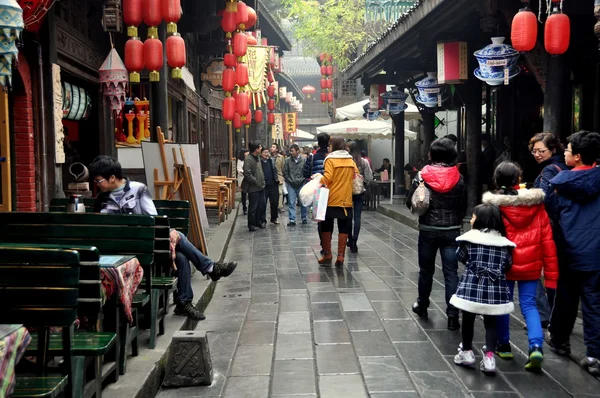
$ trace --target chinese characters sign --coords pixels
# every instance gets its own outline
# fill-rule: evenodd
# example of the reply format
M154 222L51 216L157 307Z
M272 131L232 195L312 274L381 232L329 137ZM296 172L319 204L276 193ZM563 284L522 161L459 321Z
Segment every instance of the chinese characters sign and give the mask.
M284 131L286 135L293 134L296 132L297 122L297 113L293 112L295 113L285 113L284 116Z
M272 137L273 141L281 142L281 139L282 141L284 137L283 130L283 118L284 114L278 113L274 113L274 123L272 126Z

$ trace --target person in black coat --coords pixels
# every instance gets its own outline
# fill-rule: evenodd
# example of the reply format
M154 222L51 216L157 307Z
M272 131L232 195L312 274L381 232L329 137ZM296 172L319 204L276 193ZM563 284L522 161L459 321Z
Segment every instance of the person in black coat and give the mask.
M270 215L270 222L274 224L279 224L278 217L279 187L279 181L276 169L272 157L271 159L269 148L262 148L260 159L265 181L265 204L267 200L270 202L271 217ZM267 222L266 217L266 205L265 210L261 214L261 224L266 225Z

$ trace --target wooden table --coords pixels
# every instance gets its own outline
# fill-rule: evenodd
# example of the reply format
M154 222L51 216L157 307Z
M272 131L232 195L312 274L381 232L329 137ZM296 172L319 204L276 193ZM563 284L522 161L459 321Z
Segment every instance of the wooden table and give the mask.
M26 328L22 325L6 324L0 326L0 397L10 396L14 388L15 380L15 366L19 361L31 341L31 337Z

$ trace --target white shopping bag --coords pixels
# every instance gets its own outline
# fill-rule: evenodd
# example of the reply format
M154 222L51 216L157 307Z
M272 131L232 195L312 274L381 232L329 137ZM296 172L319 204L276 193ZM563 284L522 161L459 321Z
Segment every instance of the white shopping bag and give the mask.
M302 187L299 194L299 198L302 206L306 207L310 206L313 202L315 197L315 193L317 189L320 185L322 175L318 173L311 180Z
M327 209L328 200L329 194L329 189L321 187L316 190L315 199L313 203L313 216L316 221L324 221Z
M288 194L287 185L284 181L283 185L282 190L283 195L287 195Z

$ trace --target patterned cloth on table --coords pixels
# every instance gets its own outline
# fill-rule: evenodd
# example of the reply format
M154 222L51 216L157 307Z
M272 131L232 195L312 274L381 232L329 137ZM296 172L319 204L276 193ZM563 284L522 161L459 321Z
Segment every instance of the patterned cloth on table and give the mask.
M0 397L7 397L11 395L13 391L15 382L15 365L18 363L31 341L31 336L25 327L21 327L0 339ZM0 336L4 334L2 330L14 327L14 325L0 325Z
M134 258L117 267L105 267L101 268L102 278L102 284L106 295L106 299L110 299L115 292L120 295L120 300L123 305L124 311L128 321L131 324L133 320L131 308L133 297L143 277L143 269L140 265L138 259Z

